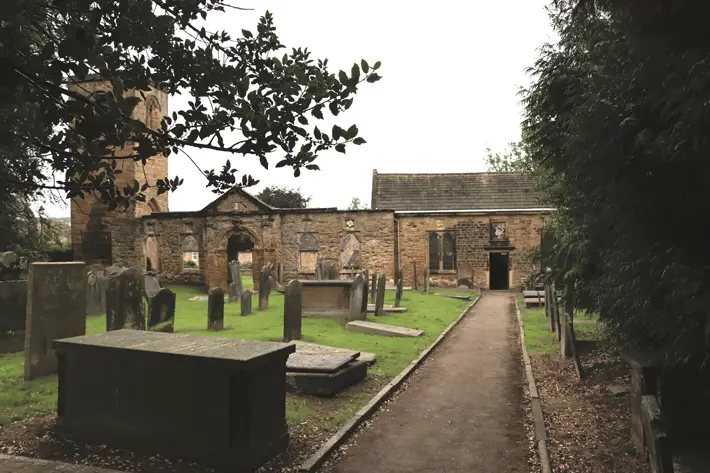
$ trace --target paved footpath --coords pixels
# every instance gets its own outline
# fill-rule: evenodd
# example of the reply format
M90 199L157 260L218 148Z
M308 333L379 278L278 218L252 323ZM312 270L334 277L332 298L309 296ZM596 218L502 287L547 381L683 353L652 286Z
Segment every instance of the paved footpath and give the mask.
M0 454L0 473L96 473L123 473L117 471L79 465L30 458L17 456L11 456Z
M365 472L392 473L443 472L450 473L528 473L528 443L524 426L525 422L523 380L513 294L505 292L486 292L473 309L434 352L431 357L410 379L408 388L399 394L354 441L340 461L328 469L332 473L361 473Z

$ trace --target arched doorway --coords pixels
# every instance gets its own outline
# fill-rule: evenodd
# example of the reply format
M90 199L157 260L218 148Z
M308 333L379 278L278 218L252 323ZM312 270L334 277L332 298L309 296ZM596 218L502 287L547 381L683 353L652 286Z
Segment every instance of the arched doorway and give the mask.
M234 260L239 260L240 253L245 253L250 252L254 248L255 244L249 235L245 233L238 233L230 236L227 242L227 263ZM227 279L230 284L232 282L228 267L227 266Z

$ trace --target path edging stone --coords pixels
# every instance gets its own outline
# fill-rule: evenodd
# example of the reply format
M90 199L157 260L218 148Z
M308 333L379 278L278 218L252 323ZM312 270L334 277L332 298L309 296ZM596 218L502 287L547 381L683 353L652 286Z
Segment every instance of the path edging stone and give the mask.
M463 319L481 298L479 293L475 300L466 306L457 319L448 326L433 343L423 350L419 357L414 360L386 385L364 406L348 420L344 426L337 432L320 448L296 469L300 473L314 473L320 468L334 450L344 443L365 421L369 419L382 403L391 397L406 380L429 356L432 352Z
M540 460L542 473L552 473L551 463L547 446L547 436L541 401L536 385L532 369L531 361L525 345L525 337L524 326L517 297L515 297L515 303L516 315L518 322L520 334L520 340L526 377L528 382L530 400L533 418L535 437L539 460Z

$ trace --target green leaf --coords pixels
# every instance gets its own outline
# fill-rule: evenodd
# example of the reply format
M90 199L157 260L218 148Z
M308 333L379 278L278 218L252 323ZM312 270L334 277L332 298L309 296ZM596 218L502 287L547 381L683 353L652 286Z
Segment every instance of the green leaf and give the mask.
M275 166L275 168L280 168L286 166L288 164L288 160L284 159L284 160L278 162Z
M355 85L359 82L360 74L360 70L359 66L355 63L352 67L351 72L351 78L350 83L351 85Z
M354 138L358 135L358 130L357 126L353 124L348 130L346 134L345 133L345 138L349 140Z
M249 31L245 29L242 29L242 33L245 38L252 38L253 36L253 34Z
M372 74L367 77L367 82L369 83L373 83L379 81L381 78L382 77L375 73Z
M317 140L320 140L322 136L321 131L317 128L319 127L315 127L314 131L314 135Z
M366 74L368 73L370 68L369 65L366 60L363 59L361 62L361 67L363 72Z
M298 118L299 123L303 124L304 125L308 125L308 121L306 117L302 115L301 114Z
M361 145L366 143L365 139L360 137L358 137L354 139L353 142L355 145Z
M318 105L316 106L315 106L311 112L311 113L315 118L320 119L324 119L323 112L322 113L323 105Z
M260 160L260 164L266 169L268 169L268 162L267 158L263 155L262 154L259 158Z
M382 62L378 61L374 64L373 69L375 70L379 69L381 65L381 63Z
M337 116L340 112L337 102L334 101L329 103L329 108L331 112L334 116Z
M332 135L334 140L337 140L345 134L343 129L337 125L334 125L332 129Z
M319 166L314 164L309 164L311 165L305 165L306 169L311 170L320 170Z
M337 151L344 154L346 153L345 144L343 143L341 143L335 146L336 151Z
M346 73L344 71L340 70L339 73L339 79L342 84L346 84L348 81L348 77Z

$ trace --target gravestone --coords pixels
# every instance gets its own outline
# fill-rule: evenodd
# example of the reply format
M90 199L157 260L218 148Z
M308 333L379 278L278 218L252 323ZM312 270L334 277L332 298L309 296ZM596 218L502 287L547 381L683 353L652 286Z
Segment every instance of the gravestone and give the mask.
M385 287L385 274L380 272L377 282L377 291L375 305L375 315L380 316L384 315L384 309Z
M240 264L238 260L234 260L229 263L229 269L231 277L232 282L230 283L228 288L229 292L229 301L232 302L239 300L243 292L243 288L241 270Z
M376 294L377 290L377 274L375 270L372 275L371 285L370 290L370 303L373 304L375 303Z
M249 290L244 290L241 295L240 310L241 316L245 316L252 313L252 292Z
M176 301L176 294L167 288L162 288L149 300L149 309L148 330L153 331L157 331L170 333L174 332L174 324Z
M270 290L273 290L277 288L276 275L276 269L274 264L270 262L269 267L269 284Z
M100 280L97 274L90 270L87 274L86 305L86 313L91 316L104 314L105 309L105 287Z
M367 302L366 298L367 294L365 281L362 275L358 274L353 281L350 291L350 296L351 300L349 306L349 313L347 318L344 322L356 320L365 320L367 312Z
M323 278L323 261L321 257L318 257L316 264L315 273L315 279L318 280L322 280Z
M224 329L224 293L223 289L218 287L209 291L208 298L208 330L219 331Z
M366 272L363 275L363 285L362 304L361 311L366 314L367 313L367 309L369 293L369 286L370 282L368 269L364 271Z
M302 292L301 283L297 280L292 280L285 286L284 297L284 342L288 342L301 339L302 313Z
M403 290L403 283L402 279L398 279L396 283L396 287L395 298L394 307L396 308L400 307L401 303L402 296Z
M29 271L27 289L27 306L25 330L25 350L24 379L29 380L57 372L57 359L52 346L53 340L85 335L86 299L86 267L84 262L67 262L65 263L31 263Z
M339 267L337 263L333 261L326 261L323 266L323 279L328 280L335 280L339 279L340 275L340 271Z
M428 294L429 292L430 294L430 280L429 273L428 269L425 269L424 276L425 280L424 281L424 292Z
M259 303L258 310L262 311L268 309L269 305L269 296L271 291L270 278L270 272L271 268L268 264L263 267L260 277L259 298Z
M158 278L150 274L146 274L144 277L144 291L146 296L149 300L153 298L158 292L161 288L160 283Z
M145 330L144 282L143 274L136 268L129 268L113 274L107 281L106 294L106 331L125 329Z
M416 291L418 290L417 268L416 260L414 260L413 263L413 290Z

